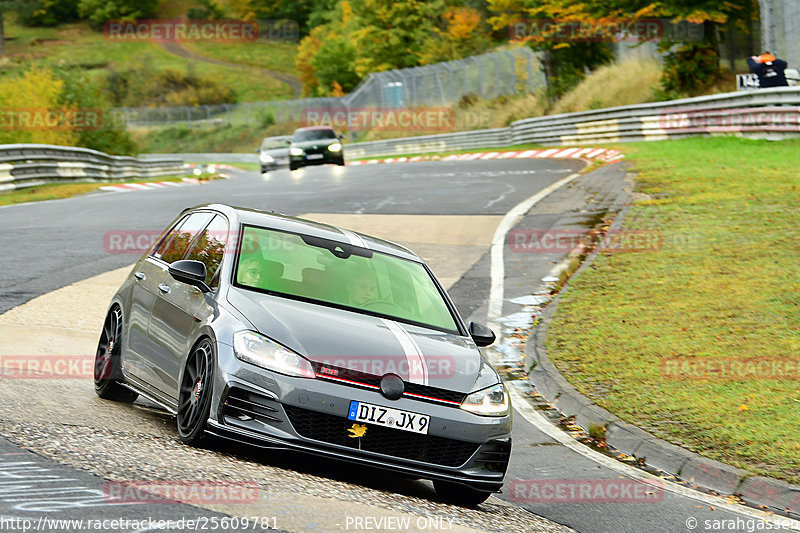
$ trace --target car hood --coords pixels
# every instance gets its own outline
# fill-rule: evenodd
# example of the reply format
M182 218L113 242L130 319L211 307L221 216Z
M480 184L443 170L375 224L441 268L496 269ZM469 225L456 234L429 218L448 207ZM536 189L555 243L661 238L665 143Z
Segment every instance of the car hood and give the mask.
M334 138L332 139L321 139L305 141L296 141L292 142L292 147L297 147L303 149L325 147L337 142L340 142L339 139Z
M228 293L228 301L250 321L260 333L299 353L311 361L338 368L345 368L378 376L394 372L405 381L463 393L468 393L498 382L497 375L485 361L471 339L438 331L364 314L231 287Z

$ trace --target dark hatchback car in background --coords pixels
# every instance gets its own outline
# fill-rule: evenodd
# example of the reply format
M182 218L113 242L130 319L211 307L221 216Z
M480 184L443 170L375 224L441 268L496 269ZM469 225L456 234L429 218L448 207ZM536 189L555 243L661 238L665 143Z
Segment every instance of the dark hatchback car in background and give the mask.
M342 143L332 128L327 126L311 126L297 129L293 135L290 150L290 171L309 165L334 164L342 166L345 164Z
M263 139L261 146L257 151L262 174L271 170L277 169L289 165L289 149L292 137L290 136L278 136L276 137L270 137Z
M502 487L511 451L511 407L507 390L478 347L492 344L495 334L479 323L465 324L442 286L421 258L402 246L335 227L293 217L214 204L185 210L137 263L111 301L98 346L95 365L95 390L101 398L131 403L140 395L176 414L178 434L184 443L195 444L210 434L266 448L280 448L387 469L410 477L432 480L438 493L447 500L475 505Z

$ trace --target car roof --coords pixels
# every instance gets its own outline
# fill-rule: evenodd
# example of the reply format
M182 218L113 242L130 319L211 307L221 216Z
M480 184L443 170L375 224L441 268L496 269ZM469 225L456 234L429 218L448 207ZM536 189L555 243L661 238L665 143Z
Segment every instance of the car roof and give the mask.
M302 127L295 130L295 133L299 131L303 131L324 130L333 130L333 127L324 125L317 125L319 126L314 126Z
M318 237L404 258L419 262L424 262L418 255L402 245L367 235L311 220L286 215L279 213L249 208L231 206L223 204L204 204L183 210L187 212L202 209L210 209L218 211L226 215L231 220L242 224L265 227L287 232Z

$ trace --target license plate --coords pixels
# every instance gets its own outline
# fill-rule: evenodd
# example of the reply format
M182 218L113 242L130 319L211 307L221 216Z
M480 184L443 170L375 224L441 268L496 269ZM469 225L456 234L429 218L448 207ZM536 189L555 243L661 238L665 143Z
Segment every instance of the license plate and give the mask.
M308 160L317 159L321 159L325 156L322 154L311 154L307 155L307 157Z
M360 422L366 422L372 424L423 434L427 434L430 420L429 416L371 404L355 401L351 401L348 415L348 419Z

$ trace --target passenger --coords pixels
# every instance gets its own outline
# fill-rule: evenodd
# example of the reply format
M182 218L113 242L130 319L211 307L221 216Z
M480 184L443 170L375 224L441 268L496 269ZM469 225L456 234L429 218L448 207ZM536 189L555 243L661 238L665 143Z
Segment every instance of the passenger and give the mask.
M267 281L264 278L264 273L261 263L255 255L241 256L238 271L238 279L239 283L250 286L260 288L266 288L263 284Z

